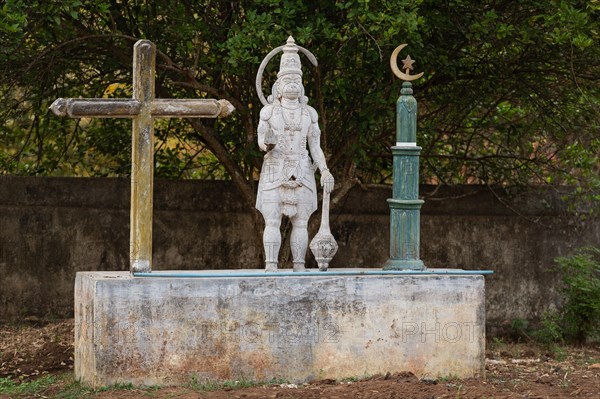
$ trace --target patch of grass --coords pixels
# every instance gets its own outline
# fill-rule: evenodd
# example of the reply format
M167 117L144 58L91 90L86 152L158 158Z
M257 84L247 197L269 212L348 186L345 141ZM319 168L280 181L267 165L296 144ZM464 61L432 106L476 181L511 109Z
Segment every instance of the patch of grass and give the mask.
M530 339L529 338L527 331L529 327L529 321L524 319L518 318L512 320L511 324L511 328L512 334L518 343L523 337Z
M562 329L560 325L560 318L556 313L550 312L545 312L541 321L541 328L534 330L531 334L532 338L537 342L543 345L552 347L555 344L563 344L564 342Z
M556 360L560 362L564 361L567 357L567 350L563 347L558 345L554 345L551 349L553 353Z
M493 337L491 342L490 349L493 350L497 350L504 347L506 344L503 338L501 337Z
M130 383L121 383L95 389L86 386L79 381L73 379L72 375L67 375L63 377L63 385L58 393L54 394L51 398L62 399L75 399L92 397L96 394L102 392L122 390L130 390L137 389L149 391L142 394L152 396L151 392L161 388L159 386L141 387L136 386Z
M456 387L457 388L457 392L455 398L458 399L463 399L463 385L461 384Z
M53 398L60 399L75 399L91 397L95 393L94 389L87 387L83 385L78 381L72 381L61 388L59 392L54 395Z
M437 381L442 382L451 382L460 380L460 379L457 375L451 374L437 378Z
M564 380L560 382L559 387L565 390L569 388L570 386L570 382L566 380Z
M200 380L196 375L192 376L188 385L191 388L198 391L203 391L207 392L226 389L235 389L255 387L266 385L279 384L286 382L281 379L274 379L266 382L264 381L255 381L242 379L238 380L217 381L211 380Z
M102 392L116 390L131 390L139 388L135 386L131 383L118 383L116 384L107 386L99 388L95 391L100 392Z
M0 378L0 394L6 394L12 398L29 397L42 393L49 388L48 387L56 382L56 378L47 374L33 381L25 381L18 383L8 378Z

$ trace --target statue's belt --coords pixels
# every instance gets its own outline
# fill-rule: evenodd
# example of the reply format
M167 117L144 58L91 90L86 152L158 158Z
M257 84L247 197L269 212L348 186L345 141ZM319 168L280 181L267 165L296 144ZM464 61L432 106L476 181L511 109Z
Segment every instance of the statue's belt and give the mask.
M308 157L308 152L307 150L299 151L301 152L288 153L276 150L274 150L269 153L270 157L268 158L276 160L298 161L309 158Z
M266 183L259 188L263 191L269 191L277 189L282 187L288 189L293 189L291 190L305 188L314 193L316 189L316 185L311 182L304 179L295 180L293 186L296 187L291 187L286 184L290 181L282 179L270 183Z

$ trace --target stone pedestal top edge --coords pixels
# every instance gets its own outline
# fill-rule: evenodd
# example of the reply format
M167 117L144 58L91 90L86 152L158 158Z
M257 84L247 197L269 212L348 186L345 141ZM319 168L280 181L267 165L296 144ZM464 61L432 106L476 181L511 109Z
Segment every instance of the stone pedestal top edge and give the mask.
M95 279L120 279L143 278L250 278L273 277L338 277L342 276L353 277L363 277L380 276L397 277L408 276L415 277L422 276L426 277L443 276L450 276L454 277L469 276L490 275L495 272L488 270L439 269L429 268L425 270L389 270L358 268L340 268L338 269L330 269L326 272L321 272L316 269L314 271L298 272L294 272L290 269L283 269L277 272L271 272L267 273L262 269L224 270L172 270L156 271L141 273L137 272L132 274L126 271L100 271L78 272L78 275L85 275L90 278Z

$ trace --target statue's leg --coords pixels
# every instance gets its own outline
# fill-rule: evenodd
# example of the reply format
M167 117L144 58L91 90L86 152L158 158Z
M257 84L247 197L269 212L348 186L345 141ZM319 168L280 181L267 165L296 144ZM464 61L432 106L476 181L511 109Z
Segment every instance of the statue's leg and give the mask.
M293 262L293 271L305 271L305 260L308 243L308 234L307 230L308 220L308 216L303 212L298 212L295 216L291 218L292 226L292 230L290 240Z
M265 218L265 228L263 234L263 242L265 254L265 272L272 272L277 271L278 265L278 257L281 245L281 237L280 228L282 216L279 209L272 209L270 213Z

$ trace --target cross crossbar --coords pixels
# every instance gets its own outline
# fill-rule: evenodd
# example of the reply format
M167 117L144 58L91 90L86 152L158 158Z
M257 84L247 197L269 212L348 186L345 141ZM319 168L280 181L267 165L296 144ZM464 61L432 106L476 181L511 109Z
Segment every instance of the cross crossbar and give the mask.
M153 118L159 117L164 118L206 118L225 117L233 112L234 108L227 100L203 99L155 99L155 70L156 46L148 40L139 40L134 46L133 75L133 95L131 99L107 99L103 98L79 99L58 99L49 107L56 115L77 118L87 117L96 118L132 118L131 208L130 213L130 272L150 272L152 268L152 229L153 211L154 135Z
M133 99L65 99L59 98L52 104L51 109L56 115L74 118L90 117L99 118L132 118L140 114L142 103ZM150 112L153 117L159 117L163 118L174 117L208 117L205 115L227 116L230 112L228 100L202 99L155 99L150 105Z

